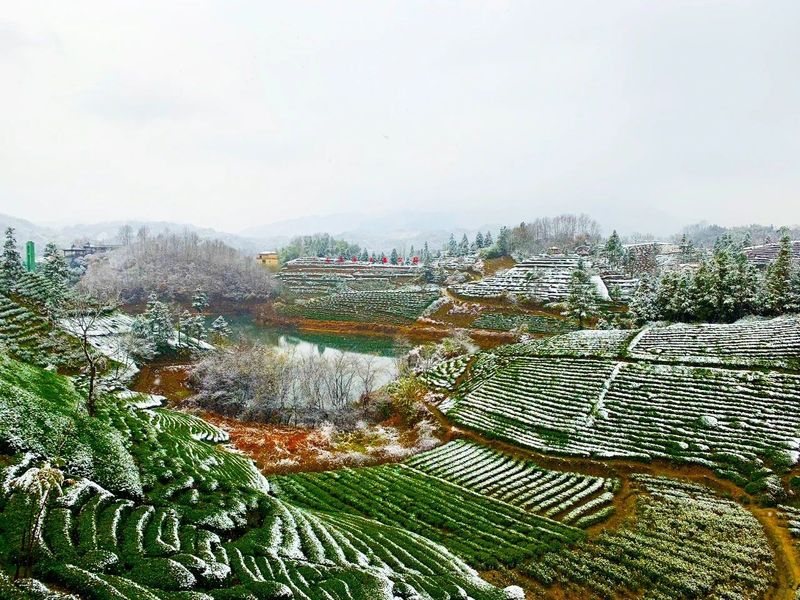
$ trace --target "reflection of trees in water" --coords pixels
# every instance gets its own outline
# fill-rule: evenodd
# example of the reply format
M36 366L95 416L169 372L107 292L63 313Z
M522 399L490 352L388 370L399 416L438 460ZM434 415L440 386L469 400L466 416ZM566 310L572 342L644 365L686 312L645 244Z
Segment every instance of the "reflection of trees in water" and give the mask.
M305 343L300 346L279 348L256 344L235 346L231 352L207 357L199 362L193 370L192 381L197 393L194 399L198 405L227 416L267 422L293 424L312 424L328 421L344 424L354 424L356 420L365 418L371 409L376 389L389 381L395 372L391 359L368 354L358 354L332 350L316 345Z

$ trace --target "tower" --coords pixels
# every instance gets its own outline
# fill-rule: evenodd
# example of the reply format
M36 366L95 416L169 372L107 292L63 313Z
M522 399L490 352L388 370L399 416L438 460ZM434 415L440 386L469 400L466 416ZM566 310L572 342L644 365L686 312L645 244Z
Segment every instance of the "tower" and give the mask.
M36 266L35 245L33 241L28 241L26 244L26 260L25 264L27 272L31 272L35 271Z

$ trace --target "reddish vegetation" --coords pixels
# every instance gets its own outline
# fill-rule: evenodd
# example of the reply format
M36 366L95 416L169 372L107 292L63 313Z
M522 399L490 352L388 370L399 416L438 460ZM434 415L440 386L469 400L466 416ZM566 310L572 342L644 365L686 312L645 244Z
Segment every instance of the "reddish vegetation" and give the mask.
M324 429L285 426L243 421L204 411L197 414L207 421L214 424L228 432L235 447L250 456L265 474L275 474L306 471L318 471L351 466L365 466L401 460L407 456L383 452L381 443L386 441L380 432L393 429L399 433L398 442L404 448L413 448L418 440L417 431L403 426L397 418L389 420L377 426L370 426L355 432L330 434Z
M163 364L153 363L142 367L133 387L137 391L165 396L173 403L178 404L192 394L188 384L189 370L192 364Z

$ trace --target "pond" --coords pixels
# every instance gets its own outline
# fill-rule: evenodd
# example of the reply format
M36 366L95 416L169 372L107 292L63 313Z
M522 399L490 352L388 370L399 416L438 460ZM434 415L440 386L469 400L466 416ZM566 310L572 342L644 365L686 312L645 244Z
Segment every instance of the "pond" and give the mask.
M247 315L226 317L232 332L232 340L250 340L303 356L315 354L320 356L333 357L343 354L357 358L370 358L381 372L380 385L387 383L395 377L397 370L395 358L405 353L410 348L397 339L387 336L327 334L323 333L303 332L294 329L256 323L252 317Z

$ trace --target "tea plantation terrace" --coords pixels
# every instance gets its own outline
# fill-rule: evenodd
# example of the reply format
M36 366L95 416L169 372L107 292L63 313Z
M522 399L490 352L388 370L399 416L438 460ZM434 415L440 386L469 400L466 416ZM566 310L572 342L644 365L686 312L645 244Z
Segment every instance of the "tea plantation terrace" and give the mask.
M416 286L410 289L400 289L369 291L345 292L319 298L315 298L301 304L283 305L277 311L285 316L324 321L363 322L400 325L414 323L440 296L440 290L433 288L422 288Z
M0 365L0 439L6 452L0 497L0 555L4 565L14 565L33 506L32 496L20 489L19 482L30 480L37 469L58 455L66 478L61 493L53 492L44 512L33 575L59 588L46 598L61 598L67 591L91 599L197 600L302 598L311 600L412 598L502 600L507 594L483 581L464 561L446 548L420 535L361 517L351 510L317 512L271 495L271 486L247 457L226 449L227 433L194 416L165 409L135 409L151 402L126 394L104 397L100 416L89 420L69 379L4 357ZM582 532L553 522L535 520L544 525L535 540L580 536ZM4 574L0 579L0 594L29 599L34 597L9 584ZM27 406L27 419L18 419L20 401ZM530 541L535 530L527 529Z
M532 298L542 303L561 302L567 298L569 282L572 274L582 260L587 266L591 266L591 262L578 256L542 255L521 262L501 274L487 277L477 281L454 285L451 289L457 295L469 298L499 298L509 294L513 294L528 298ZM596 286L598 294L602 299L609 300L609 286L600 275L593 275L592 279ZM635 284L630 282L624 286L620 286L621 291L632 289ZM614 282L619 285L622 281L617 274Z
M531 343L507 346L471 359L473 365L441 408L456 423L529 448L556 454L644 459L662 458L706 465L746 484L748 477L768 477L771 471L763 465L765 460L779 466L797 464L800 452L800 373L761 366L754 370L743 367L751 358L722 351L715 357L713 342L709 354L693 355L693 340L702 335L722 339L737 331L743 353L752 348L774 353L777 365L794 364L800 354L796 317L712 327L651 328L639 333L610 331L569 334ZM658 354L658 359L671 362L654 362L638 348L649 348L648 335L664 344L663 332L685 346L680 352ZM711 357L736 368L699 366ZM441 384L450 383L440 374Z

